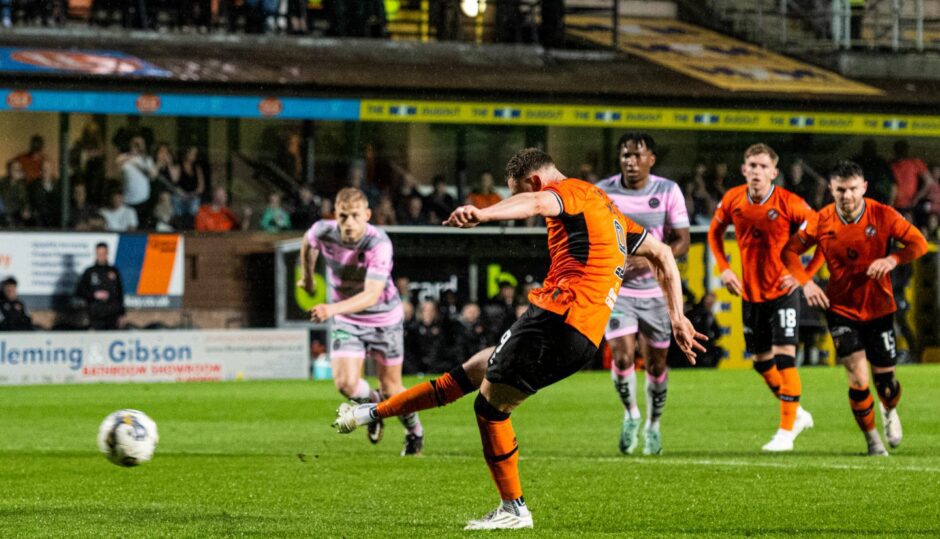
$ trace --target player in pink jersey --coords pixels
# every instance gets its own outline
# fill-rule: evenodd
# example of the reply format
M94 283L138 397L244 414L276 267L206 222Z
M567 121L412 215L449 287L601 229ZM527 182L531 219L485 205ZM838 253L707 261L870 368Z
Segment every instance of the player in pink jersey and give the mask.
M323 257L331 287L329 302L318 305L311 310L311 321L321 323L333 319L331 328L333 377L336 387L344 396L357 403L378 402L385 398L402 392L403 334L403 310L399 296L391 278L393 247L386 233L368 223L371 214L365 194L357 188L345 188L338 193L335 200L336 220L322 220L314 223L304 237L301 250L302 279L298 284L310 293L314 291L313 271L318 257ZM399 417L407 432L402 455L419 455L423 448L423 429L416 412ZM375 362L380 391L373 391L362 377L364 363L367 353ZM379 421L369 425L368 436L371 443L379 443L385 426Z
M644 454L657 455L662 453L660 422L666 400L668 377L667 357L672 329L661 287L653 275L649 262L642 257L628 256L625 275L605 335L611 347L613 358L611 369L614 385L626 411L621 430L619 448L625 454L632 454L638 446L640 419L636 390L637 384L634 362L639 343L638 334L644 335L647 346L643 355L647 360L646 370L647 418L644 430ZM621 137L618 146L621 172L599 182L597 186L603 190L624 214L645 228L649 234L661 241L666 241L676 259L686 253L690 244L689 220L684 198L676 183L649 173L656 160L654 139L647 133L627 133Z

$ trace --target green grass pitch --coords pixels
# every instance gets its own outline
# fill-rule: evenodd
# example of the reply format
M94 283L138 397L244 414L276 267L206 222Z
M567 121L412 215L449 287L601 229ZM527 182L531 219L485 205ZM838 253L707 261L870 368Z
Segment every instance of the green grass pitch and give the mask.
M328 427L339 399L330 382L237 382L225 383L0 387L0 537L408 537L466 537L461 526L495 507L498 497L483 460L470 397L449 407L422 413L427 436L424 458L399 458L403 430L395 421L380 446L369 445L362 431L341 437ZM940 366L916 366L899 369L904 391L900 412L905 431L904 443L888 458L863 458L865 444L850 414L844 373L834 368L802 369L805 407L815 415L816 428L801 435L793 454L763 455L758 450L777 428L778 406L754 372L673 371L663 429L663 457L620 456L616 445L622 410L606 372L581 373L537 394L512 415L520 445L523 487L535 520L535 530L495 533L523 537L718 537L731 536L786 537L940 537ZM123 407L142 408L159 423L161 442L153 462L132 470L115 467L98 454L94 443L98 425L107 413Z

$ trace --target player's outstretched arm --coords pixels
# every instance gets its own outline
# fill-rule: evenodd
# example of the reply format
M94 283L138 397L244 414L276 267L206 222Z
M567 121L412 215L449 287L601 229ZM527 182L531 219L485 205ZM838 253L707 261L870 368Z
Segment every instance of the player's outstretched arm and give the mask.
M447 220L441 223L445 226L450 226L460 228L471 228L486 222L519 220L539 215L546 217L553 217L559 215L562 210L561 202L558 196L548 191L541 191L537 192L522 193L512 196L484 209L479 209L472 205L462 206L455 209Z
M379 300L386 285L386 280L370 279L366 279L363 291L351 297L339 302L330 304L321 304L311 309L311 321L317 323L321 323L336 315L341 315L357 313L375 305Z
M723 284L731 294L738 296L742 294L743 288L738 277L730 267L724 249L724 235L728 225L717 218L713 218L708 233L708 244L713 256L720 271L720 278Z
M677 343L691 364L695 364L696 350L704 352L705 348L698 340L704 341L708 340L706 336L696 331L693 325L683 314L683 303L681 287L681 278L671 248L648 234L639 247L635 250L634 255L645 257L650 263L656 278L664 292L668 311Z
M313 273L319 253L319 251L311 246L305 236L302 241L300 254L301 272L301 278L298 282L297 285L302 287L308 294L314 294L316 289L316 285Z

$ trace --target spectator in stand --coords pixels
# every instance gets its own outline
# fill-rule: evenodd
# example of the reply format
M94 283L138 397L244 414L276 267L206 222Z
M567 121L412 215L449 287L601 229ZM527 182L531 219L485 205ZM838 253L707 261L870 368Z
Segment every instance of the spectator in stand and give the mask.
M302 35L307 33L307 8L308 0L286 0L287 4L288 30L288 34Z
M59 183L54 174L52 162L48 160L42 164L42 173L40 179L29 184L29 193L30 206L34 208L39 225L44 228L49 228L60 226L61 212L61 202L62 196Z
M922 230L928 241L940 243L940 214L932 213L927 216L925 224Z
M440 295L439 312L444 322L448 324L457 320L460 314L460 310L458 306L456 293L452 290L443 290Z
M23 228L35 228L41 226L30 204L26 202L19 210L13 223L15 226Z
M883 204L892 205L896 194L896 188L894 174L888 162L878 154L877 144L874 139L867 139L862 142L861 152L851 159L862 167L869 186L865 195Z
M487 336L490 346L498 343L500 338L511 326L516 320L516 308L517 304L514 285L508 281L500 281L498 294L483 306L483 320L487 330Z
M425 200L429 217L429 221L434 224L442 222L449 217L451 213L456 207L456 200L447 192L447 179L442 175L436 175L432 181L434 190Z
M87 231L96 229L96 221L100 220L100 215L97 208L88 203L87 191L84 183L73 184L69 220L69 228L79 231Z
M7 213L6 207L3 200L3 195L0 191L0 227L9 226L9 217Z
M100 210L99 213L105 222L105 230L113 232L122 232L133 231L137 229L139 225L138 215L135 209L125 204L123 192L116 191L111 194L109 206Z
M90 8L90 15L89 24L98 25L105 27L109 27L114 21L117 14L121 12L121 0L92 0Z
M425 225L429 225L430 222L423 208L423 203L421 197L413 196L405 199L405 204L404 215L399 224L412 226Z
M261 229L265 231L274 233L291 230L291 220L289 214L282 208L281 203L282 197L280 193L270 193L268 200L268 205L263 212L260 224Z
M306 230L316 221L320 219L317 201L312 191L309 187L303 186L298 190L298 199L293 212L292 211L290 218L294 230Z
M457 358L466 358L471 357L479 351L488 346L488 340L486 328L481 319L481 309L476 303L467 303L462 309L459 317L453 327L454 350L451 356Z
M17 280L13 277L9 277L0 283L1 296L0 297L0 331L30 331L34 330L31 317L25 305L19 300L17 286Z
M789 176L784 178L784 187L788 190L798 195L806 201L813 209L818 210L823 206L824 196L827 183L825 179L800 158L796 158L790 166L790 172Z
M479 187L468 195L467 203L481 209L491 206L501 201L502 197L494 191L494 176L489 172L485 172L480 176Z
M25 178L21 164L15 160L11 160L7 165L7 176L0 181L0 197L3 200L7 216L10 221L15 223L19 218L20 213L23 207L29 205L29 200L28 191Z
M721 200L726 190L731 186L728 177L728 166L726 162L722 161L718 161L713 164L713 173L706 187L712 198L717 201Z
M319 213L321 219L335 219L335 215L333 201L331 197L322 197L321 200Z
M249 207L244 208L243 219L239 219L236 215L228 206L228 194L226 188L218 187L213 190L213 197L211 202L203 205L197 214L195 220L195 231L224 232L238 229L247 230L251 214Z
M409 278L404 276L402 276L395 279L395 285L400 297L402 302L406 302L410 303L412 298L410 287L411 282Z
M163 191L168 191L173 192L177 190L180 174L180 168L176 161L168 143L161 142L156 145L155 158L155 165L157 169L157 173L153 187L154 196Z
M106 146L100 124L96 121L89 121L84 126L80 136L70 150L69 155L69 162L76 183L84 183L87 190L87 198L94 207L105 203L107 195L105 187L106 177Z
M896 195L893 206L899 210L915 208L926 195L931 185L937 181L930 173L926 165L921 159L909 156L909 144L901 139L894 144L894 159L891 164L896 184Z
M685 193L686 205L690 213L690 221L697 225L709 225L718 202L713 198L707 186L708 165L700 159L694 166L691 176L684 179L682 191Z
M437 304L432 301L425 301L419 305L416 316L406 331L412 334L412 343L414 347L410 354L406 354L406 359L410 364L411 372L432 373L446 372L452 368L454 364L463 360L456 358L446 358L446 336L438 312Z
M16 156L13 160L19 163L22 168L27 184L38 179L42 176L42 165L47 159L44 149L44 140L42 136L35 134L30 138L29 149L25 152Z
M190 146L185 150L180 166L180 178L179 187L185 196L192 200L190 207L191 211L190 215L195 215L199 207L199 201L208 195L210 188L209 166L203 150L196 146Z
M158 171L155 161L147 152L146 142L143 136L137 135L131 138L128 151L117 156L116 163L121 170L123 179L123 186L124 202L135 209L139 215L146 215L151 194L151 181L158 177Z
M380 199L378 206L373 213L372 222L378 226L389 226L396 225L397 221L395 209L390 198L384 195Z
M165 233L174 232L176 229L176 217L174 213L171 193L168 191L161 191L158 196L157 201L151 213L150 225L149 228L158 232Z
M85 301L87 308L90 328L94 330L112 330L124 327L126 322L126 312L124 304L124 294L121 276L117 268L109 264L109 249L107 243L97 243L95 250L95 263L84 271L77 285L75 296Z
M0 24L5 28L9 28L13 26L12 19L12 0L0 0Z
M185 27L194 27L201 32L208 32L212 25L212 0L180 0L178 6L177 17L178 25Z
M377 208L381 193L366 179L366 174L365 161L358 159L349 165L347 176L347 187L352 187L361 190L366 196L370 208Z
M295 182L301 182L303 175L303 139L300 132L294 128L286 131L281 130L278 137L279 143L277 150L276 159L275 163L279 169L289 176Z

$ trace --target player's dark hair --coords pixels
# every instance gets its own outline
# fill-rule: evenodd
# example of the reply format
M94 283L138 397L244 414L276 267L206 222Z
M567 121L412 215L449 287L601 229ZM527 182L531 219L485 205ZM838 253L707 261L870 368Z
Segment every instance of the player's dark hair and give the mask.
M828 173L828 178L830 181L835 178L844 179L848 179L857 176L864 179L864 173L862 167L853 161L848 160L844 160L837 163Z
M540 169L545 166L554 164L553 159L545 152L537 148L526 148L516 153L506 164L505 173L507 178L512 178L518 180L522 180L532 172Z
M108 244L104 242L100 242L96 244L95 249L102 248L102 247L107 249L108 248Z
M655 141L652 136L647 133L641 132L629 132L622 135L618 143L618 148L622 148L631 141L638 145L641 143L649 151L654 154L656 153L656 146Z

